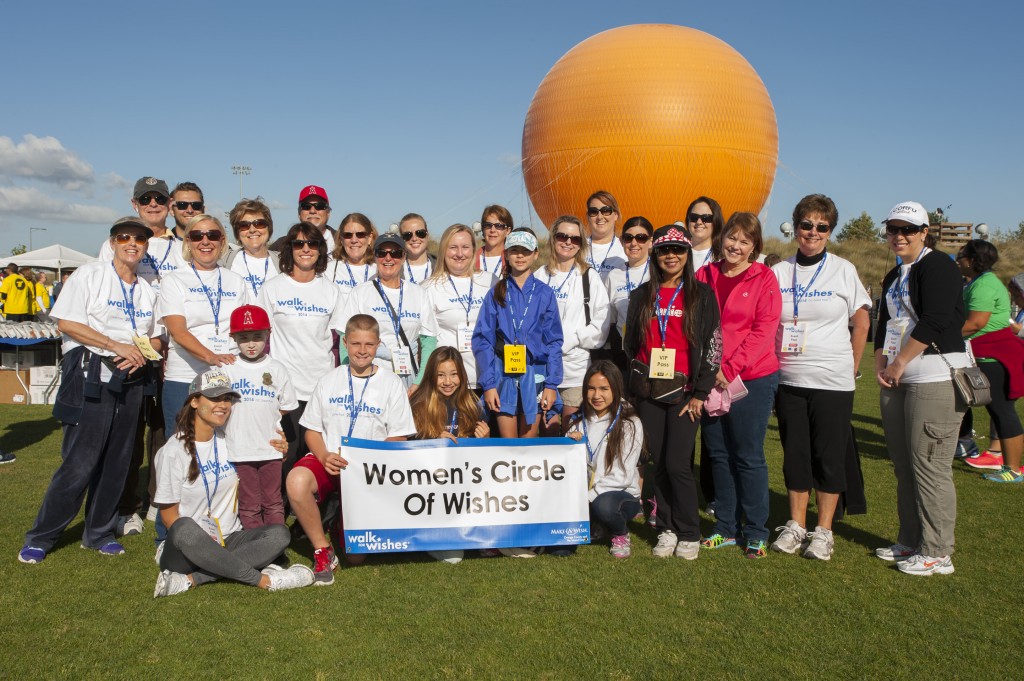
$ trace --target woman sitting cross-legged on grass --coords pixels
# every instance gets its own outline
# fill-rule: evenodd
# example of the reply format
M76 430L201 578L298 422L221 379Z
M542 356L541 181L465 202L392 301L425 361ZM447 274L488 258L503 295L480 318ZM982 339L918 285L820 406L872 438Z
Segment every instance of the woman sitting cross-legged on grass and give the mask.
M177 417L177 432L156 455L157 488L154 500L168 529L168 537L160 558L160 572L153 597L176 595L199 585L222 579L228 579L272 591L308 586L313 583L313 571L301 564L284 570L270 564L289 545L290 533L284 525L276 524L245 530L238 519L236 505L238 478L229 461L223 428L230 415L233 401L240 397L224 372L215 369L199 374L189 386L189 394ZM280 451L285 452L288 444L282 439L271 442Z
M595 533L594 521L611 533L611 555L617 558L628 558L631 552L628 522L641 511L640 496L641 491L638 467L644 443L643 427L631 404L624 399L623 378L618 368L610 360L599 360L589 368L583 380L584 396L581 418L575 419L566 436L586 444L588 463L588 495L592 525L592 538Z

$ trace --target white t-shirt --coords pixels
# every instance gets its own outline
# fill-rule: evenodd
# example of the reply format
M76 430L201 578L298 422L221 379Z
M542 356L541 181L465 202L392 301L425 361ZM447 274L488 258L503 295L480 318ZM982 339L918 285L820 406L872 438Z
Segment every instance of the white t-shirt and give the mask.
M478 270L492 274L496 280L502 276L502 254L495 256L488 256L481 254L481 262Z
M231 415L225 427L230 462L255 462L282 459L283 455L269 444L269 440L282 438L279 432L281 411L291 411L299 407L294 390L285 367L273 358L265 355L257 361L253 362L240 358L235 363L222 368L231 380L233 389L241 395L241 400L233 405Z
M183 244L181 240L173 236L172 230L166 230L166 237L152 238L148 241L146 256L140 261L137 271L138 275L150 284L156 293L159 294L162 279L172 272L188 265L183 256ZM108 238L101 245L99 255L99 261L109 262L113 260L113 249Z
M606 281L610 304L610 321L617 329L620 335L624 337L624 330L628 308L629 294L641 284L649 280L649 260L636 267L612 270L607 276Z
M132 336L136 333L152 338L164 335L165 331L155 316L156 294L147 282L139 276L134 287L123 282L117 275L111 263L96 261L80 266L68 279L50 313L51 317L84 324L118 342L132 344ZM65 334L62 339L62 353L82 345ZM87 345L90 351L96 354L109 357L115 355L112 351ZM135 328L133 329L129 312L130 306L134 311Z
M375 262L363 265L353 265L343 261L337 261L329 257L327 267L324 276L334 281L334 283L340 286L345 298L359 284L369 281L375 277L377 269Z
M423 288L417 284L402 280L400 288L390 288L382 284L381 288L387 297L395 314L399 316L401 327L411 345L413 357L419 368L419 335L438 337L438 329L433 310ZM396 332L389 308L383 301L373 280L357 286L346 300L344 316L345 321L355 314L369 314L379 322L381 340L374 363L391 369L392 349L406 347Z
M642 425L637 417L630 417L623 425L622 459L620 464L613 464L611 471L606 473L608 454L607 448L608 440L605 436L614 417L614 411L601 418L590 417L587 421L586 438L589 442L588 459L588 477L592 482L587 497L591 502L600 494L611 491L625 490L638 499L641 493L637 466L643 447L644 438ZM576 421L570 428L570 432L584 432L582 421Z
M477 388L477 374L475 360L472 349L463 350L459 343L458 330L459 326L468 326L470 335L475 327L484 298L496 282L495 277L487 272L478 272L471 277L456 277L428 280L423 287L426 292L438 326L437 347L450 346L459 350L464 363L470 388Z
M588 264L600 274L602 281L606 279L609 272L615 269L624 269L627 264L627 259L620 240L614 236L608 244L598 244L589 239L590 248L587 260Z
M209 513L219 521L222 534L227 536L242 529L236 510L238 479L233 465L229 462L227 445L223 432L218 430L210 441L195 443L200 472L194 481L187 481L192 456L185 450L184 443L177 437L171 438L156 454L157 487L153 500L156 504L179 504L179 516L196 519Z
M250 302L249 288L240 275L219 266L212 270L193 270L192 265L187 266L165 276L157 304L156 313L162 324L167 316L175 315L184 317L188 331L205 347L218 354L238 353L237 346L230 336L230 317L234 309ZM177 382L190 382L196 375L209 369L209 365L182 348L171 336L165 370L165 380Z
M713 262L712 250L710 246L706 249L691 249L690 257L693 267L693 271L695 272L703 266Z
M606 340L610 326L608 293L603 281L594 269L588 267L586 275L590 280L590 325L586 321L582 275L576 266L569 272L549 273L546 267L537 270L534 275L539 281L548 285L554 293L558 307L563 333L563 380L559 388L580 387L583 383L583 378L590 363L590 350L602 347Z
M426 262L420 265L412 265L407 261L403 263L402 271L402 275L405 280L421 285L428 279L433 272L433 265L429 258Z
M342 437L350 437L349 428L354 413L356 418L351 437L382 441L389 437L413 436L416 430L404 381L387 369L379 366L371 377L352 377L350 390L350 370L347 364L334 369L319 380L300 420L300 425L322 434L328 451L339 452Z
M261 258L250 256L242 249L234 258L229 269L242 277L248 288L251 300L255 300L264 283L279 274L277 266L271 257Z
M298 401L308 401L317 381L334 367L332 329L342 332L347 318L342 313L342 294L339 287L323 276L317 276L311 282L300 283L285 274L267 282L262 289L257 304L266 310L271 320L270 355L286 367L293 384Z
M862 307L870 308L871 302L857 274L856 269L849 261L828 253L821 262L807 266L796 265L796 255L772 267L779 282L782 304L781 322L776 335L776 350L780 363L780 383L793 386L838 391L851 391L855 389L855 369L849 329L850 319ZM802 292L799 302L799 326L804 329L804 345L801 353L782 353L782 344L786 325L791 325L794 317L794 267L796 272L797 292Z

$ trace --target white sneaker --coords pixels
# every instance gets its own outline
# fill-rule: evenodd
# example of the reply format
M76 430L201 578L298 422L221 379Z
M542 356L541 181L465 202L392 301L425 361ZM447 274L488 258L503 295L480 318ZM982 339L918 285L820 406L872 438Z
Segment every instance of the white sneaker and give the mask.
M154 598L171 596L183 593L192 587L192 583L188 576L180 573L173 572L169 570L164 570L159 573L154 592Z
M936 557L926 556L919 554L915 554L907 559L897 563L897 568L902 572L906 574L922 576L928 576L934 574L946 575L954 573L954 567L949 556Z
M876 557L889 562L896 561L903 561L910 558L916 554L915 550L910 547L898 543L890 546L876 549L875 552Z
M499 548L498 550L503 556L518 558L533 558L540 554L540 550L537 548L512 547L510 548Z
M150 522L156 522L159 509L154 505L150 505L147 512L146 519Z
M679 541L676 546L674 552L674 556L688 560L694 560L698 558L700 547L700 541Z
M142 518L138 513L133 513L132 515L127 517L124 522L122 536L129 536L138 535L142 533L144 525Z
M774 551L789 554L793 554L805 544L808 534L806 529L793 520L789 520L784 526L778 527L775 530L780 533L770 547Z
M665 530L659 534L658 541L652 550L652 555L661 558L666 558L672 555L676 548L678 543L677 537L673 531Z
M314 581L314 573L308 566L297 564L285 570L275 570L266 568L262 570L262 574L267 575L270 581L269 591L273 592L310 586Z
M832 531L818 525L813 532L807 535L809 542L803 553L803 557L826 561L830 560L833 551L834 543L834 537Z
M164 548L165 542L160 542L156 547L154 558L155 561L158 566L160 565L160 562Z
M433 558L438 561L445 562L451 564L459 564L463 559L464 555L464 551L460 550L440 550L436 551L428 551L427 553Z

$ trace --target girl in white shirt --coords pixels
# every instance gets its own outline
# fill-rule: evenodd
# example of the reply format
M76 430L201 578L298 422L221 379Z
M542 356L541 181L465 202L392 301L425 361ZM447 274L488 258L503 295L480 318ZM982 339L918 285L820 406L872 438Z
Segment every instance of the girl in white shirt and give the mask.
M629 219L624 223L621 238L627 259L627 268L611 271L606 278L610 304L609 316L610 320L610 357L621 370L625 371L628 361L622 349L622 342L630 293L643 283L649 280L649 257L654 226L645 217L637 216Z
M594 193L587 199L587 213L589 230L587 262L604 280L612 270L625 268L626 258L622 245L616 237L616 226L620 216L618 202L611 193L602 190Z
M338 229L338 239L328 261L326 276L343 289L343 293L347 295L358 285L372 280L376 273L376 267L371 246L377 237L377 232L371 221L366 215L357 212L345 215Z

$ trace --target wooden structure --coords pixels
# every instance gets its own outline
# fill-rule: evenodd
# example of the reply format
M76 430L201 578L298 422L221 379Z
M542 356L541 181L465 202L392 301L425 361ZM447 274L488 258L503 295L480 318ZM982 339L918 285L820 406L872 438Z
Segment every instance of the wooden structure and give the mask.
M930 231L937 234L939 245L942 250L951 253L955 253L963 246L972 239L973 223L941 223L943 224L930 226Z

